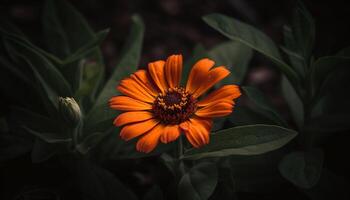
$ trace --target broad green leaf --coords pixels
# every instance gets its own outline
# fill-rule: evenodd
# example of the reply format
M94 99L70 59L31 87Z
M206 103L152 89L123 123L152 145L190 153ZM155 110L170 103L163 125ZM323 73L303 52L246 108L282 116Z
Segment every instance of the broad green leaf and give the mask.
M31 129L27 127L23 126L24 129L28 132L39 138L48 143L67 143L71 141L71 138L67 137L67 135L66 134L62 134L62 132L39 132Z
M56 91L58 95L63 96L72 96L72 92L70 86L66 80L53 64L47 59L39 53L27 45L16 40L9 38L8 39L7 47L12 49L16 53L16 57L20 60L25 59L33 70L37 70L37 71L52 88Z
M141 19L137 14L132 17L132 24L130 33L128 38L122 51L121 58L116 68L113 72L110 78L105 85L98 97L95 104L89 113L87 117L87 122L88 126L92 125L93 126L99 122L108 120L111 121L111 119L115 117L115 112L104 113L106 110L110 110L108 107L108 100L112 97L118 94L115 88L120 80L127 77L131 74L137 70L140 57L141 53L142 44L144 29L144 25Z
M120 181L110 172L100 167L95 165L87 160L81 159L83 160L74 160L75 164L71 164L74 166L72 173L76 175L77 184L84 200L114 200L118 199L123 200L136 200L137 198L135 194Z
M182 159L189 159L193 160L210 157L220 157L232 155L256 155L265 153L271 151L275 150L283 146L293 139L297 134L297 132L293 130L273 125L261 125L253 125L241 126L227 129L214 133L210 135L210 143L207 145L197 149L193 148L186 151Z
M43 13L43 20L44 34L48 48L55 55L64 60L66 58L72 54L92 40L96 38L94 33L82 15L65 0L47 0L44 6Z
M298 54L300 51L300 54L304 57L306 61L310 60L311 55L313 48L315 37L315 24L313 19L311 15L307 10L305 6L302 2L303 1L298 0L297 2L297 6L293 17L292 29L296 44L298 49Z
M300 51L295 40L293 33L290 27L288 26L284 26L283 28L284 44L285 45L284 47L282 46L281 48L283 51L288 57L291 65L294 69L300 76L304 78L306 75L306 70L307 68L305 58L298 52Z
M294 89L291 85L289 81L283 76L281 81L281 85L282 93L288 105L289 109L290 110L294 120L299 129L301 129L304 123L304 109L303 104L300 98L297 94Z
M225 42L215 47L209 51L209 57L215 61L215 66L225 66L231 72L229 76L219 83L222 85L229 84L240 84L243 80L247 71L249 62L252 56L252 49L247 46L241 43L230 41L229 42Z
M85 58L92 59L99 63L101 68L99 69L101 78L103 77L104 69L102 54L97 46L101 43L108 33L108 30L102 31L96 34L93 31L80 13L73 8L69 3L64 0L49 0L45 3L43 17L44 34L47 46L52 53L59 58L58 63L61 65L66 65L66 69L63 70L65 76L71 84L74 92L79 88L79 83L76 77L78 76L79 70L77 67L77 63L69 64L76 60L79 62L79 59ZM96 93L92 94L96 96Z
M211 196L215 189L218 181L218 174L217 169L215 164L207 162L202 162L197 164L186 173L181 179L178 186L178 194L179 200L207 200Z
M249 98L257 107L256 111L260 113L275 122L276 122L277 125L285 126L287 125L285 121L284 120L273 107L271 103L270 103L262 92L256 88L250 87L244 86L246 87L242 87L242 89L244 92Z
M347 67L349 66L350 62L350 57L330 56L326 56L328 57L322 57L318 59L312 64L311 68L311 72L313 88L315 89L317 95L321 95L323 91L324 91L331 73L340 68Z
M194 64L201 59L206 58L209 56L207 51L206 50L201 44L197 44L194 48L192 53L192 57L185 61L184 66L182 72L181 85L185 87L191 70Z
M292 82L294 86L299 86L297 75L294 70L283 61L281 57L278 49L272 40L260 31L249 25L227 16L214 13L216 14L212 14L204 16L203 19L206 23L219 32L225 36L233 40L240 42L261 53L271 59L288 78Z
M50 144L42 140L43 139L36 138L35 140L31 154L31 158L33 163L39 163L43 162L47 160L59 152L59 144Z
M321 176L323 165L323 152L319 149L313 149L313 150L306 152L299 151L293 152L285 156L281 161L279 165L279 170L282 176L291 182L295 185L299 187L307 189L311 188L316 185Z
M90 150L91 149L95 147L103 138L107 136L107 134L106 133L96 132L86 136L79 144L77 144L76 148L79 152L83 154L87 154Z

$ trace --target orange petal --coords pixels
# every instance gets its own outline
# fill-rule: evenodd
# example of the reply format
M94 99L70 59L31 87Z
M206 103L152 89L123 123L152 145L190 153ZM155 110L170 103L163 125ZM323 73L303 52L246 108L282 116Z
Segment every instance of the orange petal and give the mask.
M165 62L161 60L155 62L149 63L148 68L149 73L155 83L158 87L160 91L164 93L167 89L168 87L165 78Z
M224 67L222 65L221 67L217 67L209 71L208 75L203 79L201 80L197 80L200 81L196 84L200 84L200 86L193 94L193 95L196 99L198 97L204 93L218 82L228 76L230 72Z
M173 141L177 139L180 135L181 131L179 125L167 125L166 127L165 125L164 131L160 138L161 142L166 143L172 142Z
M216 104L211 104L202 108L198 109L195 114L196 115L200 117L205 117L209 118L216 117L220 117L228 115L232 112L233 107L234 103L233 101L229 102L230 101L223 101Z
M152 151L157 145L159 143L159 139L163 132L164 132L164 128L165 128L163 124L159 124L156 126L142 137L142 138L139 139L136 145L136 149L141 152L148 153Z
M165 73L168 85L172 88L179 86L179 83L181 79L182 70L183 64L183 60L182 55L171 55L173 56L169 56L165 64Z
M209 143L209 136L210 130L212 126L212 122L210 119L196 118L191 118L190 120L180 124L181 129L185 132L186 137L191 144L196 148L197 148Z
M119 86L116 88L123 94L138 100L147 102L152 103L154 102L155 98L149 93L138 83L134 80L130 78L126 78L121 81Z
M236 85L226 85L224 86L223 86L217 90L211 93L202 100L201 100L198 102L197 103L198 106L206 106L212 104L216 104L219 102L220 102L225 99L230 101L237 98L241 95L241 93L238 86Z
M199 88L205 79L208 75L210 68L212 68L213 67L215 63L211 60L206 58L200 60L196 63L194 65L192 69L191 70L186 86L186 91L193 93Z
M155 88L151 82L151 78L148 72L147 71L142 69L137 71L133 74L130 77L142 86L144 90L145 90L150 94L153 96L157 96L158 94L157 90Z
M125 112L121 114L116 118L115 117L114 124L116 126L123 126L123 125L132 123L139 122L153 118L153 116L151 112L145 111L134 111L132 112Z
M143 102L130 97L124 96L114 96L116 97L113 97L109 100L109 104L110 108L118 110L133 111L145 110L149 110L152 109L152 105L148 103Z
M145 133L151 129L159 123L159 121L154 119L150 119L145 121L132 124L124 126L121 131L120 134L121 138L127 141L141 135Z

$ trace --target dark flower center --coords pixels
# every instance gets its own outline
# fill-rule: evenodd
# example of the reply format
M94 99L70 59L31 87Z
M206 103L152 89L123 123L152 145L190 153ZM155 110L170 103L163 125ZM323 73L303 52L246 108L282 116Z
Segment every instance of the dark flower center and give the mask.
M176 87L174 88L169 88L164 94L160 93L157 97L153 105L153 113L162 123L169 124L178 124L182 122L187 120L195 111L197 107L196 104L196 99L193 98L191 94L187 93L184 88L180 87Z

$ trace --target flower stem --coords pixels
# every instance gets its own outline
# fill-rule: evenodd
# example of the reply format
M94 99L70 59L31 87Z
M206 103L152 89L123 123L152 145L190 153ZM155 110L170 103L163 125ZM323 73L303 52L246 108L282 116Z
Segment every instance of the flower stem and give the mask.
M183 139L181 135L180 136L178 140L178 157L179 161L183 156L183 152L184 154L183 149L184 151L183 146Z

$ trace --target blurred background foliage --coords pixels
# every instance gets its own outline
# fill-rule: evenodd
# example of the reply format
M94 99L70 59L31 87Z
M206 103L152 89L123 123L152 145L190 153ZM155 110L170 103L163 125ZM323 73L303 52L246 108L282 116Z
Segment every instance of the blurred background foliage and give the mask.
M347 24L347 7L345 2L289 1L177 1L173 0L159 1L68 1L51 0L47 1L1 1L0 88L0 134L1 199L242 199L349 199L349 162L347 151L348 132L350 128L348 103L350 54L349 47L349 28ZM182 53L185 58L185 75L195 61L203 57L210 57L220 65L227 65L233 73L220 84L240 84L244 95L240 98L232 115L224 119L216 120L210 145L200 149L190 149L187 145L184 154L178 159L175 144L159 146L152 154L147 155L136 152L133 141L125 142L120 140L117 128L111 126L111 121L118 113L108 109L106 102L112 96L117 94L114 88L117 82L137 69L146 67L147 62L157 59L164 59L172 53ZM67 123L60 110L59 96L76 98L80 106L83 118L75 124Z

